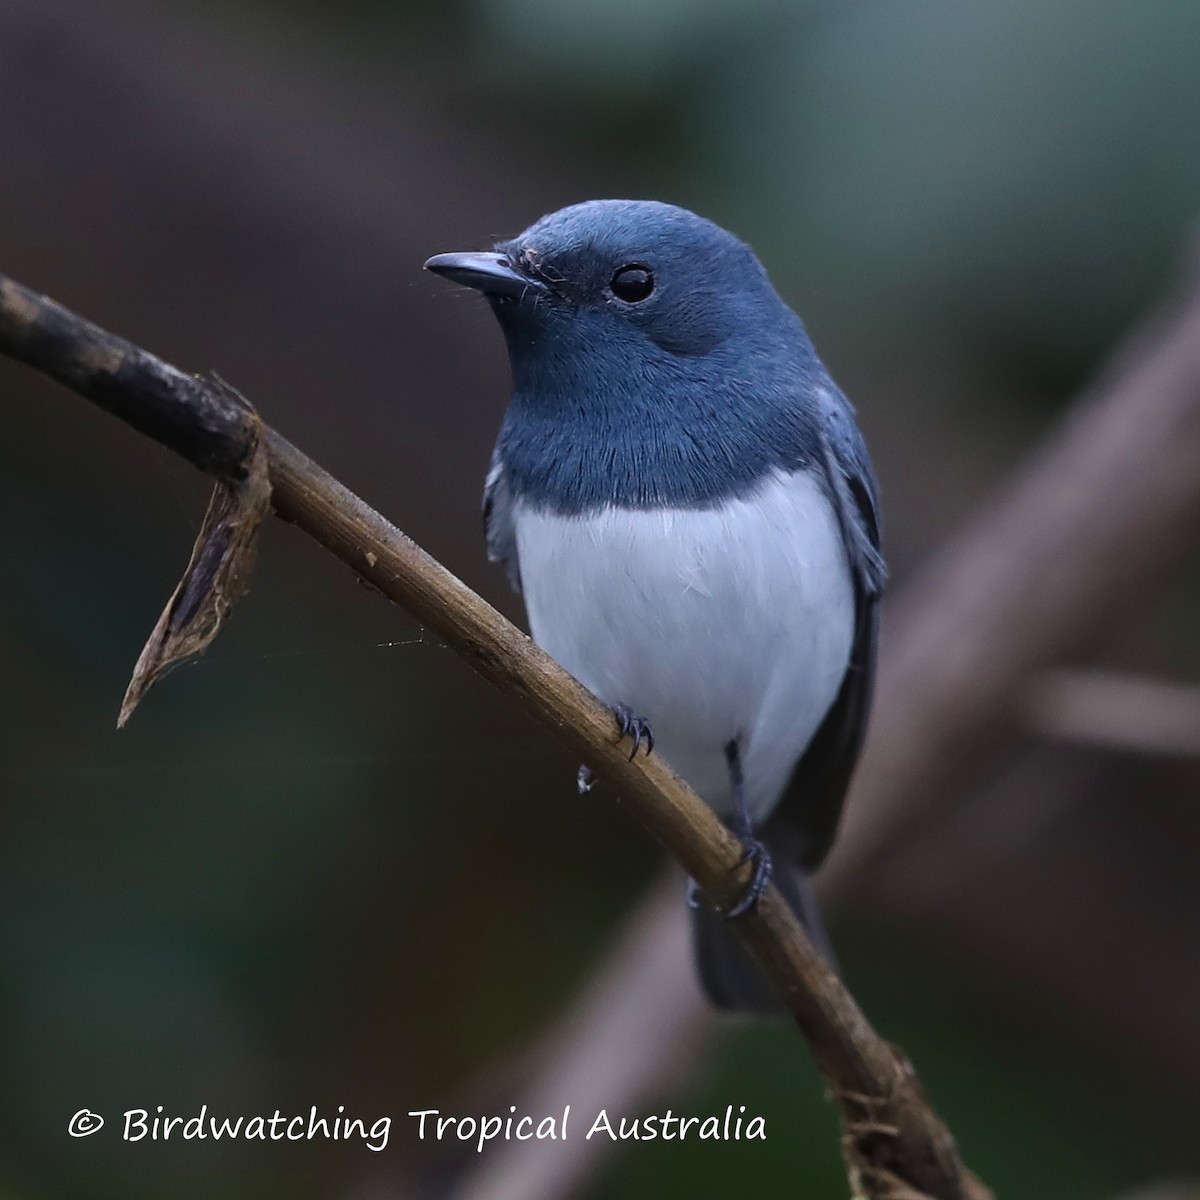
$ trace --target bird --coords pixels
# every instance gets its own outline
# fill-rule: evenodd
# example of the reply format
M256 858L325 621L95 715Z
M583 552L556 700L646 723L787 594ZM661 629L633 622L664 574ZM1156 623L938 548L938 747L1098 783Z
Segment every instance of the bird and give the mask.
M778 294L751 246L712 221L665 201L612 199L580 202L550 213L491 250L437 254L424 263L428 271L483 294L499 322L509 355L513 389L486 476L483 509L487 552L523 598L532 639L614 711L617 737L663 758L739 837L753 873L741 896L723 913L703 905L689 880L695 962L702 987L718 1008L753 1014L783 1011L767 979L734 934L729 922L752 908L772 877L828 962L836 963L808 881L830 849L868 720L876 665L878 613L885 577L877 482L854 411L821 362L800 319Z

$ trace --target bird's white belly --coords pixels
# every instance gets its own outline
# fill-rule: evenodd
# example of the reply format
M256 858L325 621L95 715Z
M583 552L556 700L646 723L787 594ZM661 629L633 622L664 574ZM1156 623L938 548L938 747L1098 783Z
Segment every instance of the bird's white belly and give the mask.
M622 703L652 724L656 749L718 813L732 813L733 797L723 748L735 737L741 747L749 807L758 821L776 804L793 767L836 697L849 660L853 631L853 590L840 528L829 500L811 473L775 473L752 495L709 510L634 510L615 508L569 518L518 502L514 515L521 580L533 639L609 705Z

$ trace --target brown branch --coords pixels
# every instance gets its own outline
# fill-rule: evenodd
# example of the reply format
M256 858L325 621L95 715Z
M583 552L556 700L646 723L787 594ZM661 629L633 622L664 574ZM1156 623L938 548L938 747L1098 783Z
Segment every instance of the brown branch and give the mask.
M615 740L611 712L502 616L387 521L276 432L263 425L259 438L266 451L276 513L294 523L429 628L527 712L549 727L613 789L632 816L671 852L714 904L727 909L744 886L749 867L741 863L741 847L710 810L655 755L631 761ZM817 954L780 894L772 887L736 927L774 982L805 1038L840 1110L845 1130L844 1146L854 1188L870 1198L905 1194L951 1200L988 1194L961 1165L952 1138L923 1096L909 1063L873 1031L848 991ZM33 365L222 480L241 476L255 439L246 413L226 391L169 365L0 275L0 351Z
M104 330L51 301L0 275L0 348L5 354L37 368L170 449L210 475L233 480L243 477L254 439L253 414L197 377L186 375L129 342Z

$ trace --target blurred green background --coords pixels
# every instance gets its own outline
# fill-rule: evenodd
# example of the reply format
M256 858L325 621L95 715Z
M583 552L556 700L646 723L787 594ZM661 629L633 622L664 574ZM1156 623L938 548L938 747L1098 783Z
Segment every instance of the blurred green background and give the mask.
M560 205L594 196L651 196L687 204L754 244L859 410L882 480L896 587L1000 480L1174 276L1200 210L1200 6L1192 0L790 2L779 0L425 0L244 0L215 4L131 0L0 0L0 269L191 370L218 369L281 430L512 616L521 610L480 545L478 495L508 386L502 342L483 304L420 273L429 253L485 246ZM659 855L604 797L574 797L574 762L456 659L291 528L268 526L252 591L208 656L164 681L120 735L114 719L133 662L186 560L207 489L190 468L22 367L0 364L0 1198L379 1196L397 1193L424 1161L403 1118L382 1156L343 1142L122 1144L115 1132L127 1107L219 1113L450 1110L566 1007L659 867ZM882 1032L908 1049L972 1165L1001 1195L1066 1200L1113 1196L1151 1180L1200 1174L1200 897L1197 763L1043 745L1009 745L961 809L975 839L1003 843L978 871L904 848L830 918L848 979ZM671 1104L698 1113L741 1103L769 1118L766 1145L643 1144L606 1161L588 1196L845 1195L832 1112L796 1038L788 1029L736 1027L710 1045ZM1184 680L1200 675L1196 559L1096 651L1096 661ZM85 1105L109 1118L98 1137L68 1139L68 1117Z

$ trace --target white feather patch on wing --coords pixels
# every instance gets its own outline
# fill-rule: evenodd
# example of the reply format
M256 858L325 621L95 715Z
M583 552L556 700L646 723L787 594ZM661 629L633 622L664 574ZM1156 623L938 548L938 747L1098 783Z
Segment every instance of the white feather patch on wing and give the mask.
M775 806L794 766L835 699L848 664L853 636L854 598L846 551L832 505L811 472L769 474L753 494L712 509L633 510L613 507L580 516L560 516L519 501L514 508L515 538L532 638L607 704L623 703L651 723L658 751L718 813L729 814L734 807L723 747L736 736L743 748L747 799L757 822Z

